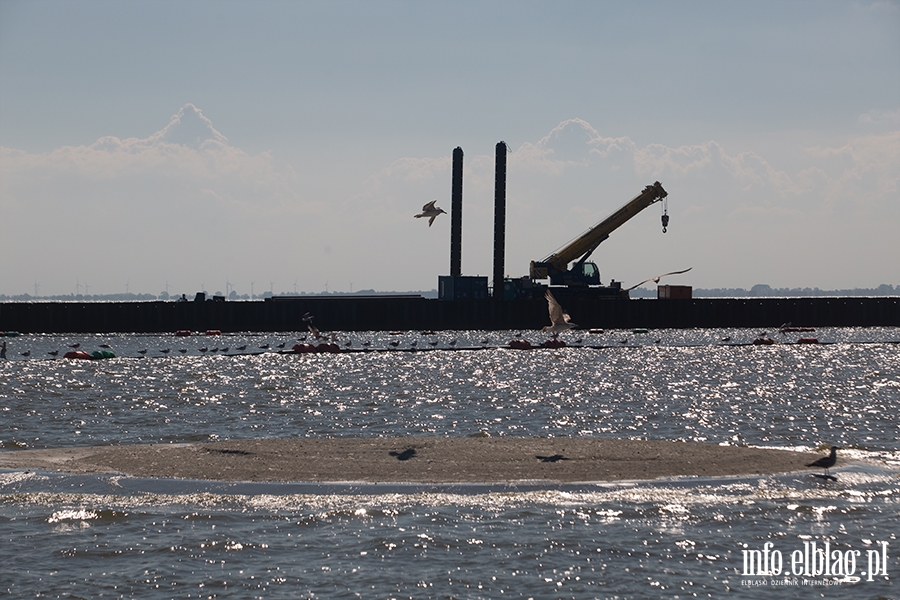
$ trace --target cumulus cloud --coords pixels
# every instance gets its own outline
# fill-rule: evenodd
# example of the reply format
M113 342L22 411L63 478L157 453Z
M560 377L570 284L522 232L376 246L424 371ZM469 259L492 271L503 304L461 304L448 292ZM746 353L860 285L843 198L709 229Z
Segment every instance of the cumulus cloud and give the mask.
M859 116L858 121L863 124L868 125L882 125L895 126L900 125L900 108L892 110L885 110L873 109Z
M250 155L230 143L194 105L185 105L161 130L146 138L103 137L89 146L68 146L40 154L0 148L0 235L6 248L42 247L33 253L0 252L0 268L17 294L41 279L48 293L50 280L127 280L138 290L140 272L161 287L166 278L175 286L176 272L186 281L222 279L297 281L301 288L317 292L326 281L337 290L354 280L356 289L430 289L448 269L449 216L441 216L430 229L411 217L430 199L450 211L451 157L398 157L370 175L339 186L349 193L337 192L332 172L304 173L304 185L292 168L268 154ZM658 207L640 214L613 234L593 255L605 277L635 282L659 272L691 266L695 286L745 287L762 282L777 286L853 287L887 282L861 278L863 272L879 273L875 258L900 254L893 225L900 221L900 131L858 136L831 146L795 147L788 162L714 141L673 147L658 142L640 146L628 137L607 137L582 118L562 121L541 138L510 149L508 159L506 262L509 276L525 275L530 260L540 259L591 226L658 179L669 192L670 232L661 236ZM463 272L488 275L492 270L494 147L466 153L464 175ZM315 186L322 192L312 201L303 185ZM802 282L788 277L791 270L805 273ZM866 244L841 242L846 239L866 240ZM784 279L761 277L778 272ZM347 173L344 163L333 172Z
M65 146L41 154L0 147L0 207L4 216L1 232L4 240L16 247L28 247L38 240L47 254L37 266L13 260L4 252L4 271L31 278L46 270L46 280L78 276L99 279L112 276L103 271L176 270L188 255L201 271L234 254L224 246L223 240L242 240L250 231L263 228L286 239L288 223L294 222L300 229L328 210L327 203L310 201L302 195L296 172L266 153L251 155L231 144L196 107L187 103L161 130L146 138L103 137L88 146ZM85 261L83 256L106 256L103 262ZM66 239L66 251L58 244Z
M881 231L883 219L865 224L879 208L883 218L900 217L897 190L900 165L900 132L851 138L845 146L794 149L790 163L776 163L756 151L733 150L716 141L673 147L657 143L640 146L627 137L606 137L583 119L568 119L539 139L512 149L508 158L507 261L511 275L524 274L529 260L540 259L618 208L648 184L659 179L670 193L672 224L668 236L659 236L657 218L642 213L611 236L597 252L598 261L613 255L621 277L696 264L694 277L702 273L717 285L751 285L755 282L735 279L736 271L749 278L767 273L767 263L773 273L801 257L816 264L802 267L806 275L821 277L803 284L826 286L825 280L837 277L825 264L843 265L853 256L855 268L866 262L859 247L848 248L834 242L866 228ZM467 154L464 189L464 272L489 273L494 153ZM437 160L403 159L377 176L377 192L394 198L400 206L417 207L423 191L414 184L423 181L449 196L449 157ZM900 251L897 242L879 237L876 243L884 252ZM657 264L662 256L678 264ZM797 283L785 275L784 285ZM790 250L795 244L805 250L798 252ZM761 246L761 240L780 241Z
M66 194L65 181L71 182L76 189L85 182L93 182L96 197L130 188L128 195L114 199L120 201L133 198L163 206L175 195L182 201L190 203L196 196L213 194L223 202L237 207L250 205L255 209L295 210L315 206L304 203L295 188L295 175L290 169L278 165L268 153L252 156L228 144L227 140L195 106L186 104L165 127L147 138L102 137L89 146L66 146L46 153L32 154L8 148L2 148L2 173L7 184L5 191L8 200L57 200L29 193L49 180L58 183L58 194Z

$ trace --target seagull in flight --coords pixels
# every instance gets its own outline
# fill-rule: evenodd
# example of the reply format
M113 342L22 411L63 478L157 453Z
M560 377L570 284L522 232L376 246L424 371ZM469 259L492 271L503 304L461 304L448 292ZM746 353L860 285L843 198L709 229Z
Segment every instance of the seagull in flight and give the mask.
M432 201L424 205L420 214L414 215L414 218L429 218L429 227L431 226L436 217L440 214L447 214L444 210L435 206L436 200L432 200Z
M579 327L573 323L572 324L570 315L564 311L549 289L545 291L545 297L547 300L551 325L543 327L541 331L552 333L555 339L560 332Z
M693 267L688 267L690 268L684 270L671 272L653 277L645 280L625 290L627 292L632 290L642 285L651 281L658 284L661 278L671 275L681 274L690 271Z
M308 312L307 312L302 316L302 321L305 322L310 333L312 333L315 339L320 339L321 335L319 330L313 325L314 315Z

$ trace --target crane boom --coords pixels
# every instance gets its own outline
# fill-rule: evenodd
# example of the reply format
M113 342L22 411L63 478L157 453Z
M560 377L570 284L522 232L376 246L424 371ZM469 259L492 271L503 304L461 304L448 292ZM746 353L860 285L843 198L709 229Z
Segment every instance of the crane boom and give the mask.
M593 263L586 263L587 259L596 248L615 230L649 206L667 197L667 193L658 181L651 185L646 186L640 194L599 223L560 250L541 261L532 261L530 270L532 280L551 278L551 283L575 286L582 286L590 284L599 284L599 272ZM574 261L577 265L572 269L568 268L569 263Z

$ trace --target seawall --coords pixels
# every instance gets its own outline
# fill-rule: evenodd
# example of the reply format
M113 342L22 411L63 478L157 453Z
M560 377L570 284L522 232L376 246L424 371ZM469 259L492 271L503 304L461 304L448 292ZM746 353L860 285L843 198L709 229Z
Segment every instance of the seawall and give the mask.
M300 296L259 301L215 302L42 302L0 303L0 330L27 333L162 333L180 330L203 331L213 329L224 332L251 331L271 332L305 330L302 315L308 312L315 316L315 323L322 331L513 329L537 329L550 323L544 299L507 301L445 301L414 296L394 297L310 297ZM647 299L574 299L565 306L575 322L583 328L648 328L745 327L774 328L788 322L796 326L900 326L900 297L813 297L809 298L730 298L669 300Z

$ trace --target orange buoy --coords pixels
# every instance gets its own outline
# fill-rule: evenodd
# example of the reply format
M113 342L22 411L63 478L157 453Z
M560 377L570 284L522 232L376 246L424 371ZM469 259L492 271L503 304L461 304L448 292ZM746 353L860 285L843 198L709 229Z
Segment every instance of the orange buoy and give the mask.
M177 330L175 334L176 337L187 337L191 336L191 331L182 329L183 330Z
M84 351L70 351L65 354L63 358L69 359L88 360L92 360L93 358L91 355Z
M807 337L809 338L799 338L797 342L799 344L817 344L819 343L817 338Z
M518 349L525 350L533 348L529 341L521 339L516 339L518 340L513 340L509 342L509 347L512 349Z
M221 335L221 331L217 329L210 329L205 332L206 337L207 336L214 336Z

